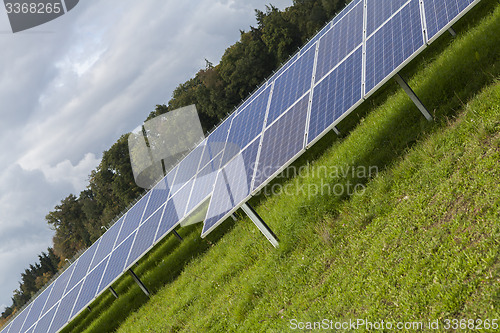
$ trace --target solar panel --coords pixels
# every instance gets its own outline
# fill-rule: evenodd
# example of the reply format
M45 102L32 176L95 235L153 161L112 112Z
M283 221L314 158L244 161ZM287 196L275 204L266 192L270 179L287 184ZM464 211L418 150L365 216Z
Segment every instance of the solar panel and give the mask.
M205 149L205 153L209 155L207 159L211 160L223 151L227 139L229 128L234 117L237 113L233 113L225 119L207 138L207 143L208 149Z
M54 284L51 284L48 288L43 291L34 301L30 311L24 323L23 327L21 331L25 331L35 324L35 322L39 319L40 315L41 314L46 301L51 291Z
M407 0L367 0L367 31L366 33L368 37L370 35L404 5L409 1Z
M157 242L177 225L180 220L180 218L175 208L174 202L172 198L167 201L161 221L155 237L155 243Z
M57 303L61 298L64 294L67 284L76 265L71 265L54 281L54 285L50 294L44 307L43 313L45 313Z
M185 186L180 189L172 198L177 213L180 218L184 217L189 199L194 183L194 179L192 179L185 183Z
M419 0L412 0L404 7L366 41L366 94L367 94L394 71L420 48L424 45L423 33L420 14Z
M199 166L202 157L204 146L198 146L193 150L179 163L177 172L172 185L170 186L172 194L173 195L182 187L195 176Z
M270 85L250 104L243 110L234 117L231 124L227 141L228 146L224 151L222 165L224 165L238 153L251 141L261 133L263 127L271 89Z
M314 87L308 134L307 133L308 145L316 139L326 130L343 114L358 101L362 98L361 70L362 56L362 50L360 46L352 55L340 64L327 76Z
M83 284L81 281L79 284L65 295L60 302L57 308L56 313L52 321L49 332L55 332L65 324L66 324L70 317L72 309Z
M77 300L71 313L71 317L73 317L83 309L85 308L87 304L91 302L97 294L99 285L105 269L106 268L107 260L104 260L93 270L86 276L82 286L81 291L78 296L78 300Z
M143 215L150 193L149 191L148 194L144 196L127 212L118 237L116 243L119 244L133 232L139 225L142 219Z
M255 167L255 163L259 146L259 139L257 138L223 168L218 173L214 191L209 206L203 228L202 237L207 234L217 226L241 204L243 203L250 194L251 183Z
M52 307L50 310L46 311L42 318L38 321L34 330L35 333L47 333L48 331L56 310L56 307Z
M25 320L32 306L32 304L29 305L29 306L25 308L23 312L21 312L13 321L10 330L12 332L19 332L23 326Z
M293 106L280 118L266 129L263 135L262 146L258 161L253 190L255 190L298 153L303 150L305 129L309 100L309 94L307 94Z
M292 65L299 56L299 54L298 52L295 54L284 64L271 76L268 81L268 85L269 85L278 77Z
M363 1L357 1L357 4L345 15L343 19L333 26L334 27L320 39L318 54L317 67L315 77L317 82L326 75L344 58L363 42Z
M101 290L105 288L109 285L117 278L123 273L125 264L133 242L135 234L135 232L132 234L113 251L107 265L105 272L102 277L99 287Z
M105 232L101 238L100 244L96 252L92 263L92 267L97 266L104 258L110 254L113 249L119 232L124 219L122 216L110 229Z
M136 260L140 258L145 251L153 245L156 232L160 223L163 212L165 205L163 205L162 209L158 209L149 219L140 226L138 230L131 250L127 262L126 267L130 267Z
M287 69L281 76L276 79L273 92L268 116L267 123L271 123L276 119L309 90L311 86L312 75L315 53L315 48L311 48L299 57L300 58Z
M198 205L212 193L218 169L218 164L216 168L216 163L209 163L197 174L191 195L189 201L186 212L188 214L197 208Z
M148 218L156 211L167 201L169 194L169 188L166 180L164 177L151 191L151 195L144 213L144 219Z
M470 5L476 1L473 0L424 0L425 18L426 16L427 35L428 39L432 39L442 29L449 23L451 22L458 16Z
M100 243L101 239L98 240L80 256L78 260L75 264L76 266L67 287L67 292L74 286L84 278L88 271L93 258L96 251Z

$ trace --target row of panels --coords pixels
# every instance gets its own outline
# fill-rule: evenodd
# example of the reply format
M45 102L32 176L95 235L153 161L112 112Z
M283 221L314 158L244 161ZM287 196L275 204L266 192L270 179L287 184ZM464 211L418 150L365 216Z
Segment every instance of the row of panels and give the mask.
M137 202L132 208L1 332L56 332L83 309L156 243L211 196L202 236L206 235L294 159L390 77L394 71L417 53L445 27L477 1L468 0L354 0L233 113L146 195Z

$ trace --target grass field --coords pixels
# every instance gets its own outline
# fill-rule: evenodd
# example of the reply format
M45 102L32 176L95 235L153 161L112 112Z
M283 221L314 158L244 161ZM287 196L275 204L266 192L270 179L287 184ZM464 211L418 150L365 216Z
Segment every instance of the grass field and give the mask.
M116 301L110 293L105 293L91 305L92 311L83 313L65 328L63 332L215 332L290 331L297 322L312 322L328 319L339 321L362 319L369 321L439 321L442 332L447 319L500 319L500 82L500 6L497 1L485 1L454 27L460 35L455 39L445 35L408 67L403 74L437 120L428 123L403 92L393 83L388 83L383 91L366 102L340 126L343 136L328 135L293 165L301 168L301 173L291 179L280 178L274 182L275 188L287 188L287 193L254 198L251 202L280 239L280 248L274 249L250 221L242 217L235 223L230 219L206 239L200 239L200 224L179 230L185 240L181 243L172 235L154 248L134 269L154 295L149 300L127 275L113 285L121 296Z

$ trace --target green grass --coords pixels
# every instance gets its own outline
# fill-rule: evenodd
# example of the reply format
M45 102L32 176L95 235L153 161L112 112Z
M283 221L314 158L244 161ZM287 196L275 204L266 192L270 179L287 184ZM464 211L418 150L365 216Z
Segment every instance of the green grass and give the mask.
M405 71L411 85L436 118L436 122L427 123L405 94L389 82L383 91L367 101L341 125L344 138L328 135L293 166L305 166L299 176L289 180L279 179L272 184L287 185L290 195L261 196L251 200L259 213L280 237L280 248L274 249L246 217L235 223L227 221L207 239L199 239L200 225L180 230L186 241L180 243L171 235L142 260L135 270L154 294L149 301L127 275L113 285L121 296L117 301L108 292L93 303L91 312L84 312L69 325L63 332L162 332L289 331L291 318L303 321L365 319L375 321L400 321L463 318L500 319L500 263L498 259L500 236L500 88L498 81L500 70L500 7L497 1L485 1L456 26L458 38L442 37ZM344 187L357 183L363 190L351 195L312 194L301 189ZM378 174L336 175L335 170L361 170L376 167Z

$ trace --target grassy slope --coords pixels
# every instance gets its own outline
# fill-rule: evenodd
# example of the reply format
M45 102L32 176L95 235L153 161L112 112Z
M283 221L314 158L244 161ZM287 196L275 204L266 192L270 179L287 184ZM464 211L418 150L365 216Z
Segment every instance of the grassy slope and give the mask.
M494 82L500 73L500 45L496 31L500 31L500 7L490 0L483 11L495 11L474 28L462 26L464 33L448 47L449 37L437 42L445 50L437 55L428 50L425 59L409 67L410 84L436 116L436 123L427 123L403 93L389 85L389 94L374 97L361 108L369 109L376 105L345 139L335 140L329 135L319 146L331 146L319 159L309 164L303 175L290 181L290 190L317 185L357 183L366 185L366 191L352 196L318 195L310 197L299 191L293 196L282 195L260 200L258 211L280 237L280 249L274 250L247 218L238 223L222 239L223 230L208 241L198 239L199 226L183 231L188 238L179 247L171 237L145 258L137 269L143 280L157 292L146 305L128 317L120 327L119 332L216 331L287 330L290 320L351 319L357 318L407 320L441 318L498 318L500 273L498 257L500 199L500 86ZM106 332L113 329L146 300L127 276L114 285L123 296L114 302L108 294L94 303L92 314L83 314L65 330ZM338 168L376 166L381 172L373 178L337 177L319 172L324 166Z

